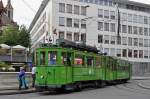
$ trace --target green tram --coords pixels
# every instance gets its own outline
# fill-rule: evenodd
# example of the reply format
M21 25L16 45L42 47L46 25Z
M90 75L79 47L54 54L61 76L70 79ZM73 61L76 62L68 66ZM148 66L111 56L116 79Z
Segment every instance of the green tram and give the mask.
M52 90L56 89L73 90L79 90L86 86L102 87L103 86L109 83L109 84L113 83L114 84L120 83L127 82L127 80L130 80L131 74L131 64L127 61L111 57L98 54L98 50L93 47L85 46L78 46L80 45L66 40L59 40L57 41L57 45L43 44L42 47L37 48L35 52L35 63L37 68L36 69L36 82L35 82L37 91L38 90ZM68 42L70 43L65 43Z

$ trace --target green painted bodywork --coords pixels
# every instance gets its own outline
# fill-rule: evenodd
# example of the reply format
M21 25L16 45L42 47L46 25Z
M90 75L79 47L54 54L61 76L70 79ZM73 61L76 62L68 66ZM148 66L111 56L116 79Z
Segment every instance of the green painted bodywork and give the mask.
M118 59L108 56L104 56L89 52L83 51L79 51L68 48L50 47L52 48L38 48L36 51L36 62L35 62L37 67L36 70L36 84L37 86L62 85L73 84L77 82L84 81L92 81L97 80L108 81L112 81L122 79L130 79L131 73L131 64L129 64L129 62ZM61 56L63 51L64 52L71 53L71 62L70 66L64 65L62 63ZM56 63L55 65L48 65L48 51L53 51L57 52L57 56ZM79 54L84 56L84 66L78 66L74 65L74 62L75 54ZM92 66L87 66L86 60L86 56L89 56L94 57L94 65ZM40 54L41 52L45 52L45 63L44 65L40 65ZM95 58L98 57L99 57L101 63L99 66L95 66ZM124 67L126 66L127 70L121 69L123 64ZM127 68L128 67L130 68Z

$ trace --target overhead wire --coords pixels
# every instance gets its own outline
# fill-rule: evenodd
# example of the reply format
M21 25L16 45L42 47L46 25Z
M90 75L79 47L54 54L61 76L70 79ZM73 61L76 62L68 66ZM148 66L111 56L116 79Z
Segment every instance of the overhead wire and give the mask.
M32 6L28 4L25 0L21 0L32 12L36 13L36 10L31 7Z

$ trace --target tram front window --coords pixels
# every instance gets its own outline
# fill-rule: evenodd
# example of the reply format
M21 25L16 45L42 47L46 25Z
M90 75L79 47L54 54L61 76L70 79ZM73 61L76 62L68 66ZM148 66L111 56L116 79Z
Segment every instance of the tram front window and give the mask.
M48 51L48 65L56 65L57 56L57 52L54 52L50 51L49 53Z

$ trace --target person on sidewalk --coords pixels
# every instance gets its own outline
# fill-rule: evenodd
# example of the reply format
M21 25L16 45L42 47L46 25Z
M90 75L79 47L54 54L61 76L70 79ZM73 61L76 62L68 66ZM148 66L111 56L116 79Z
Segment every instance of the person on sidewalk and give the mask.
M20 91L23 86L26 88L24 89L28 89L28 88L25 78L25 71L23 67L20 67L20 71L18 75L19 85L19 89Z
M36 87L35 86L36 73L36 69L35 65L33 65L32 70L32 88Z

